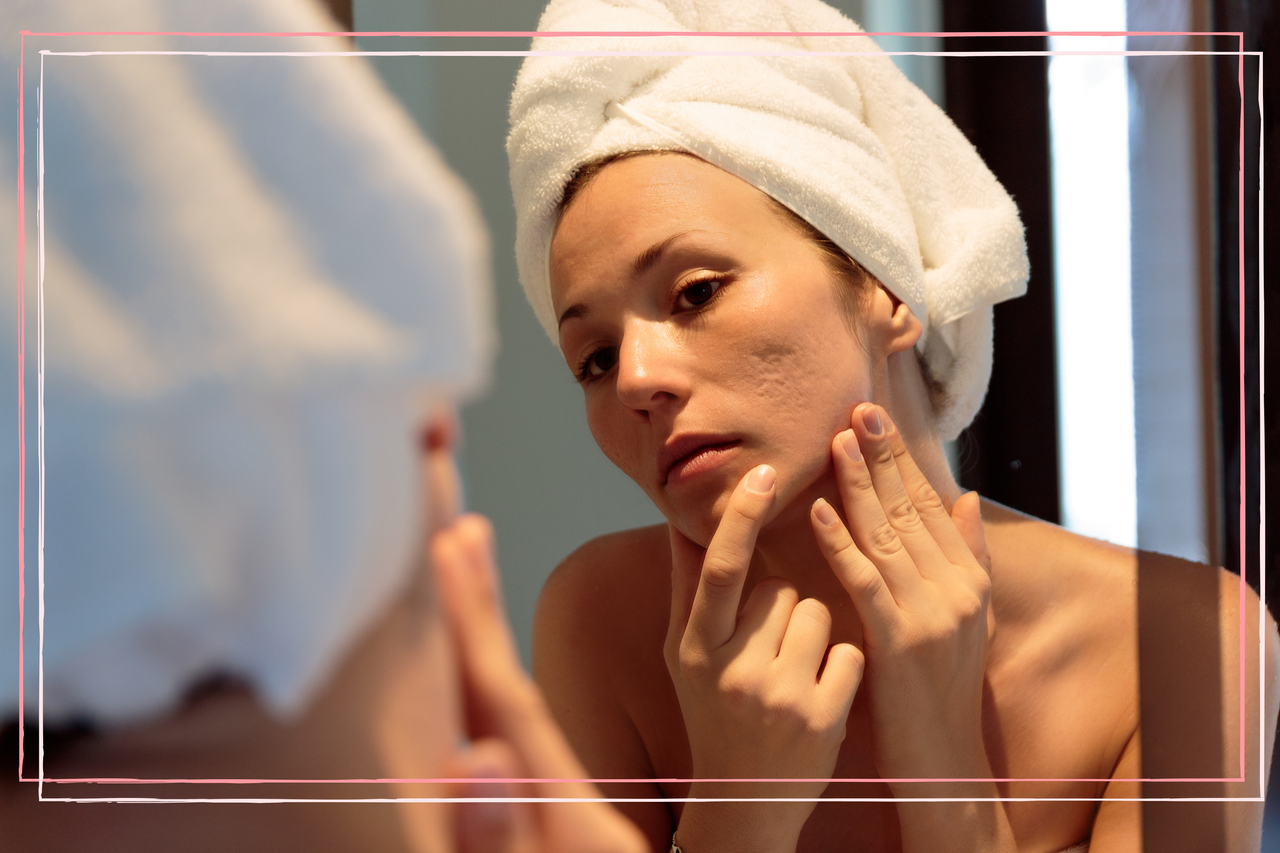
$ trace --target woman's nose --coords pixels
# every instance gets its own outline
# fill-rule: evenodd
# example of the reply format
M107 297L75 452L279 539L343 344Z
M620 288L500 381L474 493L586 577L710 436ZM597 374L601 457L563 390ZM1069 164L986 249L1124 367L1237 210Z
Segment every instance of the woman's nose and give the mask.
M618 356L617 392L620 400L641 422L648 422L656 414L679 405L688 397L689 378L684 366L684 352L678 341L672 339L668 329L657 323L637 322L629 325L620 344Z

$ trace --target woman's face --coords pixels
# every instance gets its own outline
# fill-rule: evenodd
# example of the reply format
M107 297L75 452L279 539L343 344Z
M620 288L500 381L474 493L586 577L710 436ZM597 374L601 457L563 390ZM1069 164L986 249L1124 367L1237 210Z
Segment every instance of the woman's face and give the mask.
M724 171L687 155L655 154L622 159L603 168L573 199L560 219L550 250L552 291L563 355L583 386L589 428L605 455L640 485L669 520L696 542L707 544L738 481L753 467L766 462L778 471L778 495L773 516L796 508L807 517L808 503L791 507L830 473L830 441L848 423L852 406L871 397L871 364L846 318L837 288L851 286L837 279L812 241L784 218L762 192Z

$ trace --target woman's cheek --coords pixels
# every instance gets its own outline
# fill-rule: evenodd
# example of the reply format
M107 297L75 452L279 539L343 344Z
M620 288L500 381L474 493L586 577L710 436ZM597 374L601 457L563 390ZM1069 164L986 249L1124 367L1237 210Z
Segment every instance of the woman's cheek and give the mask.
M604 405L595 405L588 400L587 411L587 421L590 432L598 447L613 464L645 490L649 491L651 477L646 476L642 469L642 450L639 445L640 435L624 420L626 412L609 412Z

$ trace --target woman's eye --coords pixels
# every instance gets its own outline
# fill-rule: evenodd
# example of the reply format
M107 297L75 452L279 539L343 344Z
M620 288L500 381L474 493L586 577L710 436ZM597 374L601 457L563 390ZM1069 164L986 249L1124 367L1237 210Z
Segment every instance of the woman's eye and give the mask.
M617 349L612 347L604 347L588 355L582 362L577 374L580 380L589 380L598 378L609 372L616 363L617 359Z
M693 307L698 307L707 303L717 292L724 283L719 279L703 279L695 282L685 287L679 294L678 301L686 303Z

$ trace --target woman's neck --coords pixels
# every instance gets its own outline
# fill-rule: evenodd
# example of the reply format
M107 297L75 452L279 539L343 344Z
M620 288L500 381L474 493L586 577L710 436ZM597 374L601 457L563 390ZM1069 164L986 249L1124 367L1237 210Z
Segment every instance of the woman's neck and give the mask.
M824 498L843 515L832 469L828 468L816 482L790 502L780 515L770 522L760 533L744 592L744 599L764 577L779 577L795 585L801 599L814 598L824 603L832 614L832 642L852 642L861 647L861 626L848 594L820 550L809 517L810 508L818 497Z

